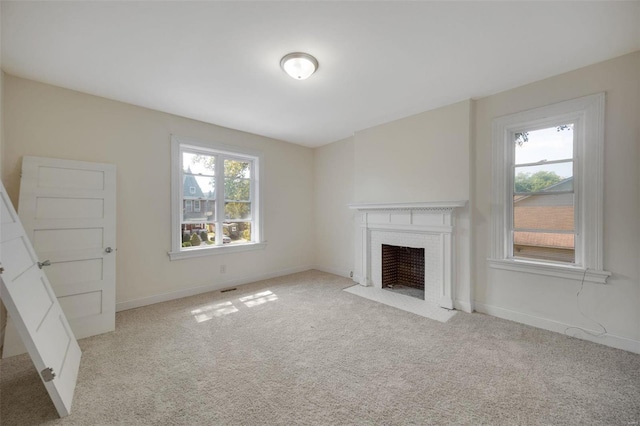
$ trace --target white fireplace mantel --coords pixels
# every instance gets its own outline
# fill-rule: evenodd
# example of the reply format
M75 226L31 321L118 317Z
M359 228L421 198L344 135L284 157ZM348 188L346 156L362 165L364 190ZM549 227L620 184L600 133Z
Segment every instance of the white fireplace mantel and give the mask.
M388 244L425 249L425 265L431 265L425 271L425 302L432 303L449 309L453 308L453 290L455 277L454 239L455 209L464 207L467 202L463 201L415 202L407 203L372 203L350 204L349 208L359 211L356 216L355 263L354 281L364 286L382 287L380 249L381 244Z
M404 203L360 203L350 204L347 206L351 209L362 211L396 210L419 210L442 209L452 209L466 206L467 200L459 200L457 201L420 202Z

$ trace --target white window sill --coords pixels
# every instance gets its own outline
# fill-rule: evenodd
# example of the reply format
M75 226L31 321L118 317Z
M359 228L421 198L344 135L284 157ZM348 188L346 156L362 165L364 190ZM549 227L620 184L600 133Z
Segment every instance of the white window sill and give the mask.
M589 269L568 265L559 265L547 263L531 261L508 259L488 259L489 265L493 268L512 271L543 275L575 280L602 284L606 284L606 280L612 273L607 271Z
M197 248L188 250L174 251L168 252L171 261L191 258L202 257L213 255L225 254L243 252L264 249L266 246L266 242L260 243L252 243L233 245L213 246L202 248Z

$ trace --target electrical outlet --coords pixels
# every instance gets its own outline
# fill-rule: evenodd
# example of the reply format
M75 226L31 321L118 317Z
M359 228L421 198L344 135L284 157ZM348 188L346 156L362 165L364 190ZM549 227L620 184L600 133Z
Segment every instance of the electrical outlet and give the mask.
M350 278L353 278L353 271L350 271Z
M226 274L226 265L222 264L224 265L220 265L220 273L224 274L225 272Z

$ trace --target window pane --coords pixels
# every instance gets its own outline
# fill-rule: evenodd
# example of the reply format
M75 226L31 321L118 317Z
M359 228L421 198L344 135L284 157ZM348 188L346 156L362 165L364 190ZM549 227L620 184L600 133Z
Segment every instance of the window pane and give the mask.
M247 161L232 160L228 159L224 161L225 174L224 172L225 177L232 178L251 178L251 162Z
M524 193L544 191L552 192L555 191L573 191L573 161L569 162L543 165L519 167L515 167L514 184L514 191L517 193Z
M225 200L234 201L251 201L251 162L247 161L229 160L224 160L224 196ZM232 215L231 218L238 218Z
M211 200L187 200L183 200L183 213L182 222L189 223L194 223L211 222L215 220L215 201Z
M251 180L242 178L225 178L225 199L232 201L250 201L250 192Z
M514 240L513 253L515 258L524 258L540 260L547 260L570 263L575 263L575 243L573 234L544 233L530 232L514 232Z
M534 163L542 161L550 161L573 158L573 124L569 124L556 126L538 130L518 133L515 134L515 164L521 164Z
M192 173L198 175L207 175L211 176L215 174L215 156L199 154L191 152L183 152L182 162L183 166L183 173Z
M553 230L560 231L572 231L575 229L574 218L574 194L570 193L565 193L561 194L521 195L514 196L514 229L521 229Z
M229 244L240 244L247 243L252 241L251 234L251 222L233 222L231 223L225 223L224 226L225 235L230 239Z
M182 235L182 249L190 249L194 247L205 247L214 244L215 240L215 224L212 222L202 222L198 223L183 223L181 227Z
M215 199L215 180L213 177L197 176L189 174L183 174L183 197L189 199Z
M251 219L251 203L237 202L225 202L225 219L227 220L240 219L244 220Z

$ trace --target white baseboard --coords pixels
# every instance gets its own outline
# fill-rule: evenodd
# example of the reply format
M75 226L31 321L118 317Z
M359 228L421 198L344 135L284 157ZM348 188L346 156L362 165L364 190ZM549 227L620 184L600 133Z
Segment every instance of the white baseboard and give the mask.
M127 310L159 303L182 298L241 285L278 277L314 269L312 266L303 266L267 273L261 274L218 282L209 285L189 288L173 292L160 294L142 298L116 303L116 312Z
M311 268L319 271L328 273L340 276L342 277L351 278L350 275L352 271L338 269L338 268L319 266L321 265L315 265Z
M471 313L473 312L473 308L471 303L459 300L454 300L454 309L462 311L467 313Z
M495 306L474 302L475 311L493 316L521 323L543 329L564 334L567 329L576 326L557 321L530 315ZM610 334L597 337L578 331L569 335L572 337L597 343L631 352L640 354L640 341ZM599 330L587 330L588 332L598 334Z

